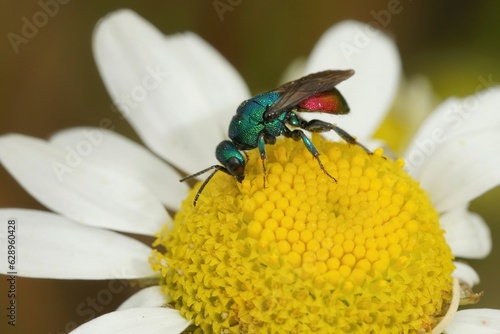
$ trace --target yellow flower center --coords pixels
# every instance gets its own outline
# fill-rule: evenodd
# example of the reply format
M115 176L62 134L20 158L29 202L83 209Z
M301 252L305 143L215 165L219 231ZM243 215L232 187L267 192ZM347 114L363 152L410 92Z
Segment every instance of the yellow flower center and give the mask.
M452 256L439 225L439 218L426 193L403 171L403 160L392 161L383 157L380 149L370 156L357 146L329 142L314 135L314 141L326 170L336 178L336 182L324 173L302 143L284 139L267 146L267 181L264 189L260 158L257 150L250 151L244 180L241 184L227 174L219 173L210 181L194 207L192 202L199 185L193 189L176 216L173 230L162 229L155 244L166 248L165 254L155 250L150 260L153 268L161 273L161 286L172 301L171 305L205 333L417 333L430 331L449 306L452 293Z

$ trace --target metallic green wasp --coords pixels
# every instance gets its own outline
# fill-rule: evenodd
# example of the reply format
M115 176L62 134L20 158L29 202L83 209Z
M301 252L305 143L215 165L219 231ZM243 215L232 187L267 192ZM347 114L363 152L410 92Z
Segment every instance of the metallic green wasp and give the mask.
M350 144L355 144L363 148L367 153L372 154L369 150L361 144L352 136L334 124L318 120L307 121L299 117L297 113L306 112L317 112L342 115L349 113L349 108L344 98L334 86L354 75L354 70L330 70L311 74L249 99L241 103L229 126L228 135L230 139L222 141L216 148L216 157L221 165L214 165L180 180L182 182L204 173L210 170L214 170L200 187L194 199L193 205L195 205L200 194L216 172L221 171L234 177L238 182L242 182L245 176L246 157L241 152L257 148L260 154L264 176L264 186L266 178L266 169L265 165L266 155L265 144L275 144L277 137L282 135L295 140L302 140L305 146L316 160L325 174L335 180L335 178L326 171L319 157L319 153L311 141L302 130L313 132L326 132L332 130Z

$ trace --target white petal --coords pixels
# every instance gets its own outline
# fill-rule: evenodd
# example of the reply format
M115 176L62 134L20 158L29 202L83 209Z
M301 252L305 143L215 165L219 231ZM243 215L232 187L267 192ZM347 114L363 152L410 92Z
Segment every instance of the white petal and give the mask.
M120 172L144 183L162 203L172 210L178 210L181 202L187 195L189 187L185 184L179 182L180 176L173 168L148 151L142 146L114 132L100 128L79 127L60 131L50 138L50 142L68 150L73 150L85 156L85 161L91 161L104 168Z
M498 106L500 103L500 87L493 87L463 99L453 98L449 98L438 106L426 119L413 139L411 144L405 154L405 159L407 162L407 168L414 177L418 178L427 165L428 158L436 154L436 149L448 142L455 141L467 134L488 131L498 132L500 128L500 113L498 113ZM461 156L455 158L459 160Z
M136 130L144 142L156 153L174 165L187 172L195 172L215 162L214 151L216 146L227 134L227 127L231 117L240 103L249 96L248 90L236 71L217 51L196 35L192 33L178 34L167 38L153 26L130 10L120 10L106 17L98 23L94 33L93 42L94 55L104 83L114 102Z
M495 144L500 142L500 127L496 130L491 129L478 132L471 132L443 143L436 147L433 154L427 158L418 178L423 188L430 193L432 201L439 212L445 212L461 206L466 206L468 202L500 184L500 145Z
M446 329L445 333L452 334L496 334L500 333L500 310L492 309L469 309L458 311L457 313Z
M179 311L169 308L133 308L120 311L117 311L103 315L79 327L70 333L75 334L93 334L98 333L115 334L135 334L139 333L144 334L175 334L180 333L191 323L179 315Z
M461 207L444 214L440 217L440 223L442 228L446 231L445 236L447 242L450 246L453 254L457 257L479 259L486 257L491 252L492 244L490 231L488 226L480 216L474 213L468 211L466 207Z
M398 158L410 144L410 141L420 128L420 126L428 116L432 110L436 108L441 101L435 94L429 79L421 75L414 75L408 78L403 77L400 83L399 89L392 106L391 106L389 118L401 128L405 129L405 133L400 133L398 139Z
M292 61L287 67L281 77L280 82L281 84L295 80L303 75L305 71L306 61L306 59L301 57L302 58L297 58Z
M7 268L5 260L2 264L1 273L5 274L10 271L17 271L18 276L44 278L69 279L133 279L153 276L153 272L148 262L148 258L151 253L151 248L136 240L118 233L82 225L53 213L24 209L0 209L0 217L1 221L15 220L15 239L10 239L6 224L0 232L0 240L2 244L2 249L7 249L6 240L14 240L14 245L17 253L15 268Z
M418 179L427 165L427 159L435 153L436 146L447 141L451 126L451 122L444 122L444 116L456 108L460 103L458 99L454 98L449 98L438 106L432 113L428 115L416 134L411 141L404 155L405 163L406 161L405 168L414 178Z
M458 136L463 133L482 131L491 129L498 131L500 128L500 114L498 111L498 106L500 102L500 86L496 86L481 91L475 94L462 99L459 109L454 110L453 116L452 133L454 136ZM448 115L448 122L449 122L452 115Z
M324 33L311 54L306 71L310 73L330 69L355 69L355 75L339 85L339 89L346 99L351 109L351 114L339 117L334 120L340 127L362 140L370 137L377 128L388 111L397 91L401 73L401 60L397 49L392 39L368 25L354 21L345 21L334 26ZM333 122L330 116L329 121Z
M168 301L162 291L160 286L156 285L141 290L130 297L119 306L117 310L118 311L131 308L146 307L160 307L165 306Z
M452 276L457 279L466 283L471 287L475 286L475 285L479 284L480 280L479 276L475 270L473 268L466 264L461 262L454 262L456 268L455 269Z
M149 190L141 183L116 171L100 168L76 154L72 153L39 139L21 135L12 134L0 137L0 160L4 166L29 193L41 203L52 210L68 217L79 223L133 233L152 235L161 229L164 223L171 223L171 219L167 214L165 209Z

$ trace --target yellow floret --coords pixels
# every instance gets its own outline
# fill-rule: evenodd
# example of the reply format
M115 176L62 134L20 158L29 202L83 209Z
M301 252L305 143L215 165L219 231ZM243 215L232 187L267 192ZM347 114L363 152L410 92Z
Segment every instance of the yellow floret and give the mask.
M191 204L199 186L194 188L176 215L174 229L161 231L155 244L164 246L165 254L155 250L151 257L152 266L161 276L161 286L175 308L203 333L419 333L433 327L450 302L452 285L452 256L439 225L439 218L426 193L403 171L403 160L391 161L378 149L371 156L358 147L328 142L315 135L314 141L326 170L338 180L328 177L302 143L286 139L267 146L267 176L265 189L258 150L248 152L249 158L242 183L223 173L216 174L200 196L196 208Z

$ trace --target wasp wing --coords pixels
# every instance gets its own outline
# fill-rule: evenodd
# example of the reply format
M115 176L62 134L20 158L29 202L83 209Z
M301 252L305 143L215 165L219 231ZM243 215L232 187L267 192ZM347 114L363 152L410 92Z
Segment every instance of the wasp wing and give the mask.
M272 120L278 117L282 114L282 112L297 106L300 102L309 97L316 94L328 91L335 87L339 83L349 78L354 74L354 70L328 70L308 75L294 81L289 82L271 91L273 91L282 94L279 100L268 108L265 112L263 116L266 121Z

